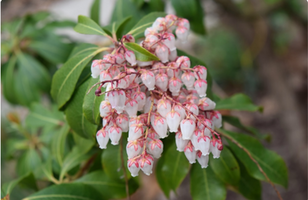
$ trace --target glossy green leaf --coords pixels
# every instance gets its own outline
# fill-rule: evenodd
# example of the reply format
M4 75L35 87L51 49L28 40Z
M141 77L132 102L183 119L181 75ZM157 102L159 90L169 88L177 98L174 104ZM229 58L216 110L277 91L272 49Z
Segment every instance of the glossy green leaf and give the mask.
M31 172L20 177L19 178L12 181L11 182L2 184L1 193L1 198L5 198L3 197L11 193L15 186L19 184L28 188L30 188L35 190L39 189L37 187L35 178Z
M33 148L31 148L24 152L18 160L17 162L17 166L16 171L17 169L17 174L20 176L33 172L38 168L39 168L42 161L40 156L37 151Z
M240 169L237 161L231 152L227 147L224 147L223 151L221 152L220 157L219 159L214 159L211 155L210 158L209 163L212 169L218 178L220 178L223 182L231 185L236 186L240 179Z
M248 150L252 157L256 160L272 182L283 186L286 188L288 184L288 173L286 165L282 158L278 154L263 147L261 143L256 139L250 136L220 129L221 132L231 137L246 149ZM267 181L263 175L260 171L257 166L250 158L245 151L240 148L235 144L231 141L227 139L231 149L239 159L245 166L250 175L257 179Z
M62 166L64 154L65 144L66 138L70 128L68 124L65 123L61 128L61 129L54 134L52 139L51 146L51 151L53 156L60 166Z
M74 28L75 31L82 34L99 35L107 36L105 35L107 35L100 26L96 22L89 18L85 16L79 15L78 18L78 23Z
M27 77L29 81L36 85L36 87L41 89L45 91L49 89L51 79L48 72L46 68L34 58L31 56L25 53L18 53L17 56L17 62L20 69L24 73L23 75Z
M107 146L107 150L104 150L102 156L102 162L103 168L105 172L110 178L115 179L119 179L123 181L124 181L124 175L122 165L121 153L123 156L124 164L128 178L132 177L131 176L131 175L127 168L127 155L126 151L127 137L127 133L122 133L122 137L123 139L121 140L122 144L122 150L120 144L118 145L113 145L109 142Z
M156 178L160 186L167 198L169 198L169 195L171 190L176 191L176 190L180 185L188 173L190 168L190 165L184 153L176 151L176 146L174 140L171 145L166 149L164 149L164 151L162 155L159 159L157 163L156 170Z
M201 65L205 67L207 67L205 63L197 58L190 55L180 50L177 50L178 54L178 56L186 56L190 58L191 63L191 67L193 67L197 65ZM212 77L208 69L207 70L207 80L206 80L208 85L207 90L207 97L209 97L211 99L215 98L214 97L212 90Z
M76 45L74 49L71 52L69 56L69 59L73 57L78 56L84 54L90 53L97 50L98 48L98 46L93 44L87 43L82 43L77 45Z
M242 195L248 199L253 200L261 200L262 187L260 181L255 179L256 178L251 177L245 168L245 167L240 161L239 163L240 169L240 173L241 175L240 180L238 184L238 190Z
M78 165L90 156L86 155L93 145L93 141L85 139L82 139L82 143L80 144L75 145L70 153L68 154L67 155L64 160L63 163L60 175L60 179L62 179L66 173L74 167Z
M41 174L42 173L41 177L47 178L50 181L52 181L56 180L53 175L52 168L52 163L51 159L48 160L44 162L44 165L43 163L39 169Z
M184 0L171 0L171 2L176 12L176 15L180 17L188 19L190 23L191 29L195 32L201 34L205 34L205 29L203 21L203 17L204 15L202 6L200 0L188 0L190 1Z
M78 88L77 89L71 100L68 104L65 110L65 113L67 121L70 126L74 132L75 132L79 135L85 138L91 138L95 135L97 127L98 126L91 123L86 119L84 114L83 113L83 108L82 108L84 100L87 90L90 78L89 80L85 82Z
M268 134L263 134L259 132L256 128L248 126L244 126L240 121L239 118L232 116L223 116L223 122L226 122L242 130L254 135L260 140L265 140L269 142L270 142L271 138L272 137Z
M216 110L234 110L249 111L253 112L258 111L262 112L263 110L263 108L259 106L254 105L250 98L247 96L243 94L236 94L231 97L223 99L217 102L216 103Z
M88 64L95 55L107 49L108 48L99 48L93 49L93 47L89 47L89 48L83 50L83 53L78 52L77 55L76 55L72 57L57 71L53 77L52 82L51 94L54 99L57 103L58 104L58 108L62 108L65 104L71 97L74 91L77 81L86 65Z
M74 182L78 182L92 186L94 188L104 196L104 199L116 199L125 198L126 196L126 192L125 183L124 181L120 181L116 179L113 179L106 175L105 172L100 170L101 171L95 171L89 174L88 174L77 180ZM128 181L129 189L129 193L132 194L138 189L138 185L135 179L131 179Z
M72 49L73 45L68 43L64 43L57 37L48 37L41 40L34 40L29 44L29 48L33 50L44 58L50 62L55 64L64 63L67 59Z
M6 70L4 71L4 75L2 78L2 90L5 97L8 101L14 104L16 104L18 101L16 96L14 87L15 83L14 79L15 79L14 75L14 71L16 66L16 61L17 61L15 56L12 56L6 66ZM3 67L2 65L1 67Z
M101 0L94 0L91 7L90 12L90 18L95 22L98 24L100 24L100 6Z
M153 12L143 17L128 33L128 34L132 34L135 38L136 39L142 37L144 37L144 32L146 29L147 28L151 27L154 21L159 17L164 17L167 15L163 12Z
M135 54L137 60L142 61L156 61L160 59L154 55L147 50L135 43L124 43L124 46L129 50L133 51Z
M92 123L97 125L101 124L100 113L99 108L101 101L103 101L105 95L97 96L95 94L95 90L100 86L98 85L92 89L89 94L86 94L84 98L83 109L83 113L86 119ZM99 82L99 79L90 78L87 90L85 91L88 92L91 87L95 84ZM102 92L106 91L104 87Z
M67 200L95 200L103 198L94 188L86 184L80 183L68 183L66 184L54 185L46 188L36 193L29 196L29 197L22 199L25 200L52 200L56 199Z
M190 187L191 195L193 200L202 200L206 199L209 200L225 200L226 198L226 188L224 184L215 174L210 167L204 168L203 170L199 164L194 164L191 169L190 182Z
M38 128L43 127L55 127L61 125L63 122L64 124L64 117L63 113L57 110L53 110L53 111L46 109L43 105L38 103L33 103L30 108L30 112L25 121L28 127Z

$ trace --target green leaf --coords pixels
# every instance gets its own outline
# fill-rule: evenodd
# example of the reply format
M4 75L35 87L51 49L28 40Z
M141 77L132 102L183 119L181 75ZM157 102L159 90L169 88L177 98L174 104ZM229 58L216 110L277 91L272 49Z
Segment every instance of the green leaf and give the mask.
M190 182L190 187L192 198L194 200L205 200L203 199L212 200L225 200L226 196L226 188L222 181L218 178L217 178L215 174L210 167L205 168L207 169L202 169L200 165L198 164L194 164L191 169Z
M74 91L77 81L86 65L88 64L95 55L107 49L106 47L93 49L93 47L88 47L90 48L85 49L82 51L83 53L78 52L77 55L76 55L72 57L57 71L53 77L52 81L51 94L54 99L57 103L58 104L58 108L62 108L65 104L71 97Z
M48 160L43 163L45 164L42 164L39 170L40 170L40 173L42 173L41 177L46 178L50 181L52 181L56 180L53 175L52 168L52 163L51 159Z
M218 178L220 178L223 182L231 185L236 186L240 179L240 169L237 161L231 152L227 147L224 147L223 151L222 151L219 159L213 159L213 157L210 157L210 161L209 162L212 169Z
M62 166L64 154L65 144L66 137L69 132L70 127L69 126L68 124L64 124L62 128L58 131L55 134L52 139L51 146L51 150L52 154L55 158L55 159L61 167Z
M203 15L204 15L202 6L200 0L189 0L191 1L183 0L171 0L171 2L176 12L177 16L188 19L190 22L191 29L195 32L204 35L205 33L205 29L203 21Z
M257 106L253 104L253 103L249 97L243 94L236 94L231 97L223 99L217 102L216 103L216 110L234 110L249 111L253 112L258 111L262 112L263 110L264 109L260 106Z
M116 179L113 179L106 175L105 172L100 170L101 171L95 171L86 175L79 179L74 182L78 182L92 186L94 188L104 196L104 199L116 199L125 198L126 196L126 192L125 183L124 181L120 181ZM138 185L135 179L130 179L128 182L129 189L129 193L132 194L138 189Z
M46 188L36 193L29 196L29 197L22 199L25 200L34 200L32 199L47 200L57 199L66 200L95 200L100 199L102 198L99 192L98 192L92 187L88 185L80 183L68 183L66 184L54 185Z
M220 129L221 132L227 135L239 143L243 147L248 150L252 157L256 160L272 182L283 186L286 188L288 185L288 173L286 165L282 158L278 154L263 147L261 143L256 139L250 136ZM257 166L250 158L245 151L240 148L234 143L227 139L231 149L239 159L245 166L250 175L257 179L266 181L266 179L260 171Z
M163 12L153 12L143 17L128 33L128 34L132 34L135 38L136 39L142 37L144 37L144 32L146 29L147 28L151 27L153 23L156 19L156 18L160 17L164 17L167 15Z
M133 51L135 54L137 60L142 61L151 61L155 60L157 61L160 59L154 55L147 50L135 43L124 43L124 46L129 50Z
M38 128L42 127L46 128L47 127L55 127L61 125L63 122L64 124L64 117L63 113L56 110L51 111L45 108L42 104L37 103L33 103L30 108L30 112L25 121L28 127Z
M102 158L102 162L103 168L105 172L110 178L124 181L124 175L122 167L121 157L121 153L122 153L127 176L130 178L130 173L127 168L127 154L125 149L126 149L127 140L123 138L127 138L127 133L122 133L122 137L121 141L122 143L118 145L113 145L109 143L108 142L107 149L103 151ZM122 144L122 149L121 147Z
M177 52L178 52L178 56L186 56L190 58L191 63L191 67L193 67L197 65L201 65L207 68L207 83L208 85L207 90L206 94L207 92L207 97L213 100L214 96L212 90L212 77L208 69L208 68L205 63L197 58L190 55L178 49Z
M63 179L64 175L70 170L74 167L81 163L81 162L85 160L90 156L86 155L88 151L92 148L93 144L93 141L85 139L81 139L83 140L81 144L78 144L74 146L72 150L65 158L63 162L63 164L60 175L60 179Z
M95 22L98 24L100 24L99 19L100 21L100 6L101 0L94 0L94 2L92 4L90 12L90 18Z
M55 64L64 63L67 59L72 49L72 44L67 43L63 43L59 38L55 37L49 37L39 40L34 40L29 44L29 48L35 51L44 58L50 62Z
M78 88L77 88L76 92L73 96L71 100L68 104L65 110L65 113L67 121L70 126L73 130L75 132L79 135L85 138L90 138L96 134L97 125L95 125L91 123L86 119L84 114L83 113L83 107L82 109L84 99L86 94L90 79L87 79L89 80L85 82Z
M240 180L238 184L238 190L242 195L248 199L255 200L261 200L261 197L262 189L260 181L255 179L256 178L251 177L247 171L244 166L240 161L239 163L240 169L240 173L241 175Z
M232 116L223 116L223 122L226 122L238 128L256 136L259 140L267 140L265 141L270 142L271 138L272 137L268 134L263 134L259 132L256 128L248 126L244 126L240 121L239 118Z
M35 190L39 189L37 187L35 178L32 173L28 173L8 183L3 184L1 190L1 198L5 198L3 197L11 193L15 186L19 184L28 188L30 188Z
M46 68L34 58L26 53L21 53L21 52L17 54L17 62L20 70L24 73L23 76L27 77L27 80L32 83L36 85L37 88L39 88L44 91L49 90L50 85L50 81L51 79L48 72ZM31 89L33 88L28 88Z
M100 113L99 108L101 101L103 101L105 95L97 96L95 94L95 90L100 86L98 85L92 89L90 93L85 95L84 99L83 108L83 113L86 119L92 123L97 125L101 124ZM86 92L95 84L99 82L99 79L90 78L87 90L86 91ZM103 88L103 93L105 90L105 88Z
M173 140L172 144L166 149L164 149L164 151L161 157L158 161L156 169L156 178L160 186L167 198L169 198L169 195L171 190L176 191L176 190L180 185L188 173L190 168L190 165L187 159L183 153L176 150L176 146L174 140Z
M96 22L89 18L85 16L79 15L78 18L78 23L74 28L75 31L82 34L99 35L107 36L105 35L107 35L100 26Z
M40 157L36 150L33 148L31 148L24 152L18 160L17 162L17 166L16 171L17 169L17 174L20 176L33 172L39 167L40 167L41 162L42 162Z
M131 20L131 16L129 16L123 19L124 20L114 22L111 24L107 26L103 27L103 30L111 36L113 35L111 34L116 34L118 40L120 40L122 36L124 33L124 29L127 23Z
M4 77L3 75L2 80L3 86L2 84L3 92L3 93L6 99L10 102L14 104L16 104L18 101L16 96L14 87L15 83L14 78L15 80L14 72L16 64L16 60L17 61L15 56L12 56L8 62L8 63L4 72Z

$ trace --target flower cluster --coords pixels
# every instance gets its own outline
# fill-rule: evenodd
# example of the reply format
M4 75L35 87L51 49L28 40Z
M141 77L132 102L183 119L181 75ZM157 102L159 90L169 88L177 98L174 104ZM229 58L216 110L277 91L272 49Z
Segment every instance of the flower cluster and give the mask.
M168 15L164 18L157 18L152 27L145 29L145 40L140 43L141 46L156 55L161 61L143 62L136 60L134 52L126 49L124 45L125 42L135 42L134 38L130 35L123 36L113 52L104 56L102 60L94 60L91 69L93 78L100 78L100 85L95 95L102 95L101 88L106 86L105 100L100 103L100 114L103 119L103 128L97 132L96 138L101 149L105 149L109 140L113 146L118 144L123 132L128 132L127 154L129 159L127 164L132 176L137 176L140 169L147 175L152 173L154 158L159 158L163 151L163 143L161 139L167 137L169 133L175 133L175 140L178 151L184 152L190 163L198 161L203 168L208 166L209 153L211 152L214 158L218 158L223 147L220 137L213 129L221 127L221 115L218 111L214 111L216 103L206 97L207 85L207 68L199 65L192 67L189 57L177 55L175 43L174 29L178 39L186 40L189 29L189 22L185 19L179 18L174 15Z

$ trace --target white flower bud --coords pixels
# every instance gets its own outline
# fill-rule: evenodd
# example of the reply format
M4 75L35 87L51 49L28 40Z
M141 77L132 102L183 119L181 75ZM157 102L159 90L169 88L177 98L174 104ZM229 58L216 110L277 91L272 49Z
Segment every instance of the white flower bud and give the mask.
M215 109L216 105L216 103L210 99L205 97L206 98L203 98L199 100L199 104L198 105L200 109L205 111L210 110L211 110Z
M122 130L122 132L127 132L129 129L129 120L127 114L121 113L123 114L119 114L116 118L116 123Z
M182 152L183 152L185 148L189 141L190 140L183 140L181 131L178 131L176 134L175 139L176 137L176 141L177 151Z
M180 79L176 77L174 77L170 79L169 82L169 89L172 93L173 96L178 96L180 92L181 86L182 88L182 83Z
M182 120L180 124L181 130L183 137L184 140L190 140L192 135L194 131L196 126L194 121L191 119L186 119Z
M167 47L163 45L158 45L156 48L155 52L156 56L160 59L162 63L164 63L168 62L169 55L169 51Z
M175 61L177 57L177 50L176 49L172 51L170 51L169 58L170 61Z
M128 113L129 117L136 117L138 109L138 102L134 99L130 98L126 100L125 107L125 111Z
M135 66L137 64L136 59L136 57L133 51L132 51L129 50L125 52L125 58L127 61L128 62L132 65L130 66Z
M100 105L100 116L103 117L107 116L111 111L112 110L111 103L110 105L109 101L105 101L107 100L103 101L102 101Z
M109 140L109 135L108 131L105 131L107 130L103 128L97 132L96 137L100 149L105 149L107 148L107 144Z
M157 139L151 139L153 140L149 141L148 146L148 154L149 152L152 156L153 155L154 158L158 158L162 156L161 155L163 151L163 144L161 140Z
M166 120L170 130L170 132L177 132L180 124L181 118L180 114L173 109L167 114L166 119Z
M157 105L157 111L162 117L166 118L167 112L168 114L171 110L171 105L170 101L165 98L161 98L163 99L158 100Z
M118 145L120 139L122 135L122 131L121 128L116 125L112 125L114 126L110 127L109 131L109 135L111 142L112 145Z
M139 163L139 159L132 158L128 160L127 165L128 168L133 178L134 177L138 176L138 174L140 170Z
M194 66L195 74L195 76L198 80L199 78L205 80L206 80L207 74L207 70L204 66L198 65L199 66Z
M191 142L189 142L185 148L184 151L184 153L186 157L190 163L191 164L195 163L196 157L196 151L195 151L193 146Z
M162 117L159 113L154 113L151 117L151 124L155 131L157 132L160 137L160 138L164 138L167 137L167 124L166 119Z
M194 84L195 89L201 98L206 96L207 84L208 83L204 80L200 79L198 79Z
M141 154L143 147L143 143L138 141L139 140L133 140L135 141L131 141L127 143L126 147L126 151L129 159L134 157L140 154Z
M140 91L139 91L135 93L133 97L138 103L138 111L144 110L143 109L143 108L146 102L146 97L145 93L144 93Z
M102 60L94 60L92 61L91 70L91 75L93 78L97 78L104 69L103 64L104 61Z
M161 89L163 91L167 91L169 80L168 82L168 77L167 75L163 73L160 73L156 75L155 80L155 85Z
M203 152L199 151L197 153L197 159L199 163L201 166L201 168L206 168L208 167L209 155L202 155L202 153Z
M153 163L154 160L152 156L148 154L147 154L143 156L142 156L139 161L139 165L141 169L146 175L150 175L152 173Z
M142 73L141 77L142 81L149 90L154 90L155 86L155 77L153 73L153 72L147 70L143 70Z
M202 155L209 155L210 147L210 138L206 136L200 136L197 141L197 144L198 148L202 153Z
M195 78L193 73L189 71L186 71L186 72L182 74L181 78L183 82L187 89L188 90L192 90L194 89L193 85L194 87Z

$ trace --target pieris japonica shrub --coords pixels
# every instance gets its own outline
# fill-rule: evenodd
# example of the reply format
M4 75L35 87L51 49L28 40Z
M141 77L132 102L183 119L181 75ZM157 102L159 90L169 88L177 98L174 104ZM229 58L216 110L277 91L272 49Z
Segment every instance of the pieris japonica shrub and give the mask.
M211 66L207 66L201 61L177 48L176 43L189 43L188 36L191 31L198 33L198 20L189 20L184 17L158 12L150 13L142 18L130 17L126 13L139 15L137 7L133 9L131 1L118 0L109 26L100 27L98 19L94 12L99 7L96 0L92 7L91 17L79 16L75 31L82 34L103 36L99 44L79 44L70 52L67 60L55 73L52 78L51 89L52 105L49 109L38 103L31 105L29 114L23 124L16 115L10 114L8 118L12 127L24 136L8 143L10 156L15 156L13 151L17 148L21 155L18 159L17 169L18 179L2 186L2 198L8 199L13 187L18 184L37 190L36 180L47 181L50 185L24 199L110 199L125 198L136 192L141 184L153 184L146 182L142 183L140 177L146 175L155 177L163 193L168 197L179 188L185 177L189 176L191 197L195 200L207 198L221 200L226 199L227 187L249 199L261 199L261 180L287 187L287 170L284 162L280 156L262 146L260 142L267 138L256 129L242 124L238 118L231 115L233 110L252 111L261 111L262 107L256 106L245 94L236 94L230 98L221 99L212 92ZM246 134L232 132L224 129L226 123L236 127ZM151 7L153 2L142 2L142 6ZM172 5L178 10L178 0L172 1ZM136 195L138 199L146 199L142 197Z

